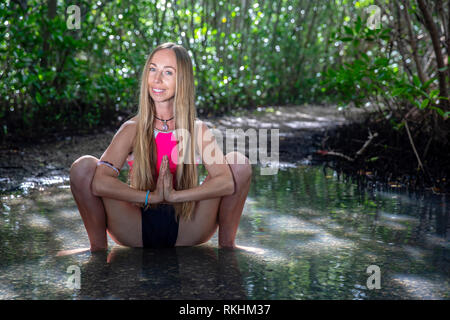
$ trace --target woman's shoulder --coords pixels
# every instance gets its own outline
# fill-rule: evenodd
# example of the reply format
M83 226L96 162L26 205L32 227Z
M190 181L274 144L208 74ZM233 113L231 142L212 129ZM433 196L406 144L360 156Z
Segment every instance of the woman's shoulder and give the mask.
M131 126L136 126L138 122L138 116L136 115L124 122L124 126L125 124Z
M128 120L123 123L122 124L116 133L116 137L119 139L126 139L131 143L133 142L136 135L137 125L137 116L134 117Z
M138 122L138 118L139 117L135 116L130 119L129 119L123 123L119 129L119 131L122 130L131 131L135 131L137 127Z

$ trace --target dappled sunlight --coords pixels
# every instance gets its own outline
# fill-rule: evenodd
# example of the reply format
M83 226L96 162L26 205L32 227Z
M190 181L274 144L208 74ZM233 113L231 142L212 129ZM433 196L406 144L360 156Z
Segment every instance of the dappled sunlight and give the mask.
M343 231L344 229L344 227L336 222L332 220L328 217L319 217L309 220L309 221L314 224L321 226L327 230L339 231Z
M81 253L90 252L90 248L88 247L84 248L82 248L66 250L62 250L57 252L56 255L58 257L72 255L80 254Z
M66 189L61 189L56 186L53 186L39 192L32 191L30 194L31 199L33 199L38 207L44 207L51 211L55 209L60 209L58 208L64 209L69 206L73 207L75 204L71 191Z
M384 219L396 222L419 222L417 218L418 217L414 217L402 214L393 214L386 212L382 211L378 213L378 215L379 217Z
M3 207L4 208L0 208L3 212L10 212L13 207L15 213L17 210L22 211L30 207L34 204L34 200L28 197L24 197L23 195L18 195L10 194L12 195L8 195L2 196L1 200Z
M39 229L43 231L48 231L52 230L51 225L51 224L48 218L42 215L36 213L32 213L27 215L27 224L32 228Z
M424 257L428 254L427 253L425 250L415 247L408 245L403 245L402 247L405 252L412 258L419 261L423 261Z
M81 217L80 215L77 207L73 207L71 208L63 208L59 209L54 213L55 215L60 217L67 221L69 221L71 220L75 222L80 220L81 222Z
M19 264L13 264L2 270L2 274L0 277L0 299L71 299L76 291L67 286L67 282L69 275L67 268L71 265L77 265L77 262L67 257L60 257L57 261L52 256L34 260Z
M77 227L75 229L71 229L63 228L65 229L54 230L54 239L60 242L60 248L64 250L68 250L76 248L81 246L84 247L89 246L89 242L86 231L82 225Z
M433 247L433 246L442 247L448 249L450 249L450 243L449 239L446 239L442 237L435 235L426 235L425 238L425 242L429 245Z
M280 215L276 216L274 215L272 216L268 216L266 224L268 229L275 232L281 233L281 232L285 233L289 233L291 232L295 233L318 234L325 231L324 229L316 225L303 220L294 216Z
M252 247L248 246L238 245L235 247L240 250L242 250L246 252L258 255L263 255L268 251L262 248Z
M404 225L393 221L385 220L378 220L373 223L378 226L386 227L393 230L406 230L407 228L408 227Z
M313 239L298 243L295 248L312 252L316 254L320 254L321 252L325 252L346 249L351 250L357 248L357 243L351 240L346 239L338 238L326 232L322 232L324 233L317 234Z
M14 286L9 284L9 285L4 281L0 281L0 300L11 300L20 297L20 295L16 294L14 291Z
M241 250L247 253L254 255L259 259L261 259L266 262L277 263L285 263L289 261L291 257L289 257L280 250L278 250L262 246L260 247L248 246L244 246L239 244L238 246L237 244L237 249Z
M287 254L286 254L280 250L275 249L271 248L264 247L260 248L253 248L248 251L254 254L260 259L266 262L277 263L284 263L290 260L290 259Z
M307 218L315 216L321 217L323 216L323 212L320 211L309 207L302 207L297 210L299 215L305 218Z
M408 204L409 205L419 205L424 200L419 200L407 195L390 191L385 191L379 190L381 191L377 191L377 195L382 199L391 200L395 200L402 203L404 205Z
M323 127L323 124L319 122L313 121L291 121L283 123L285 126L290 128L293 129L304 129L319 128Z
M404 274L394 274L391 280L398 285L399 285L414 299L423 299L430 300L428 299L439 300L445 298L450 298L450 285L448 280L442 279L430 279L420 276L416 275Z

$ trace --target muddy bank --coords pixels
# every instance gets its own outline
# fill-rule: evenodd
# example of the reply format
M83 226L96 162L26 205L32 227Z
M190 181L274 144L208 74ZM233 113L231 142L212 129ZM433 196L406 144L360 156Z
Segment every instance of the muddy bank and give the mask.
M364 119L365 110L339 110L334 106L301 105L303 106L291 106L258 108L255 112L233 116L227 116L210 119L203 119L210 128L214 128L223 132L228 128L248 130L249 128L260 129L279 129L280 140L279 147L279 159L281 164L294 164L298 163L311 164L324 160L315 153L322 145L323 139L332 132L337 132L339 128L352 123L361 123ZM85 155L91 155L99 158L110 143L115 131L108 128L102 132L98 132L87 135L74 135L62 137L50 141L12 146L1 146L0 151L0 190L5 193L21 188L25 185L35 186L50 183L55 179L67 179L71 164L79 157Z
M329 131L324 138L319 149L315 154L327 162L328 166L348 176L361 185L370 187L375 182L383 184L392 188L405 188L409 190L426 190L436 194L450 194L450 144L448 139L430 139L429 135L421 134L419 130L413 132L413 126L410 122L411 138L404 127L398 130L394 129L389 121L373 115L358 123L350 123ZM337 153L330 155L330 151Z

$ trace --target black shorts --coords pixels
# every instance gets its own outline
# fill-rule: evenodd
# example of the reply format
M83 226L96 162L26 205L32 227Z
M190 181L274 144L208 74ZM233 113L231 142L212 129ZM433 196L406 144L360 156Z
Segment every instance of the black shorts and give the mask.
M179 223L176 220L174 205L164 204L160 204L155 208L141 209L142 225L142 239L144 248L163 248L174 247L177 239Z

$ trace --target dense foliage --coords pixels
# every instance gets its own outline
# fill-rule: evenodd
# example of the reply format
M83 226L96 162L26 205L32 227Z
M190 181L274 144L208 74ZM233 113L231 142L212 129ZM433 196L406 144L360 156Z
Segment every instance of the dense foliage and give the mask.
M198 111L202 115L216 114L270 104L299 104L307 102L327 102L361 106L375 101L386 116L391 116L382 107L427 109L444 118L448 115L447 92L442 93L441 72L448 83L448 70L435 63L431 38L424 20L415 0L405 0L400 4L392 1L308 0L259 1L255 0L214 1L160 0L144 1L116 0L104 1L9 0L0 4L0 97L1 141L8 137L25 138L54 132L87 130L119 121L136 111L140 72L147 56L156 45L168 41L180 43L189 50L194 63ZM441 50L448 49L448 7L439 9L442 1L429 1L427 9L443 37ZM366 24L372 13L366 9L375 3L380 9L381 25L375 29ZM80 26L73 30L74 13L70 5L76 5L80 10ZM416 47L410 50L406 44L410 35Z
M424 127L438 129L439 123L444 123L443 119L448 119L450 112L448 101L448 88L449 81L448 56L450 40L450 25L448 24L450 3L444 9L442 1L415 1L403 0L393 1L376 2L382 6L372 7L379 10L380 24L376 27L372 27L370 21L364 22L358 14L353 13L344 19L347 23L342 26L333 36L334 45L339 48L339 59L336 65L328 67L322 80L323 88L341 104L346 105L351 103L357 107L373 105L387 118L397 130L405 126L405 121L410 120L417 124L417 128ZM372 15L376 12L370 12L370 7L363 7L362 3L368 4L374 1L359 1L354 4ZM448 135L448 131L438 132L436 136L442 138ZM425 5L420 9L420 3ZM427 21L428 16L431 20Z
M140 73L146 57L160 42L171 41L184 45L190 51L195 70L198 109L202 113L217 113L269 103L299 103L313 98L318 81L312 66L318 63L321 43L312 41L310 46L305 45L311 39L311 33L303 27L306 13L300 14L293 1L271 2L243 1L138 1L80 1L75 3L81 8L80 29L68 29L71 17L66 11L71 3L66 1L56 3L39 1L30 1L0 3L1 61L0 116L7 121L2 122L2 133L29 136L38 130L43 133L50 130L89 128L109 123L122 111L126 114L136 110ZM324 7L319 9L324 21L331 12Z

